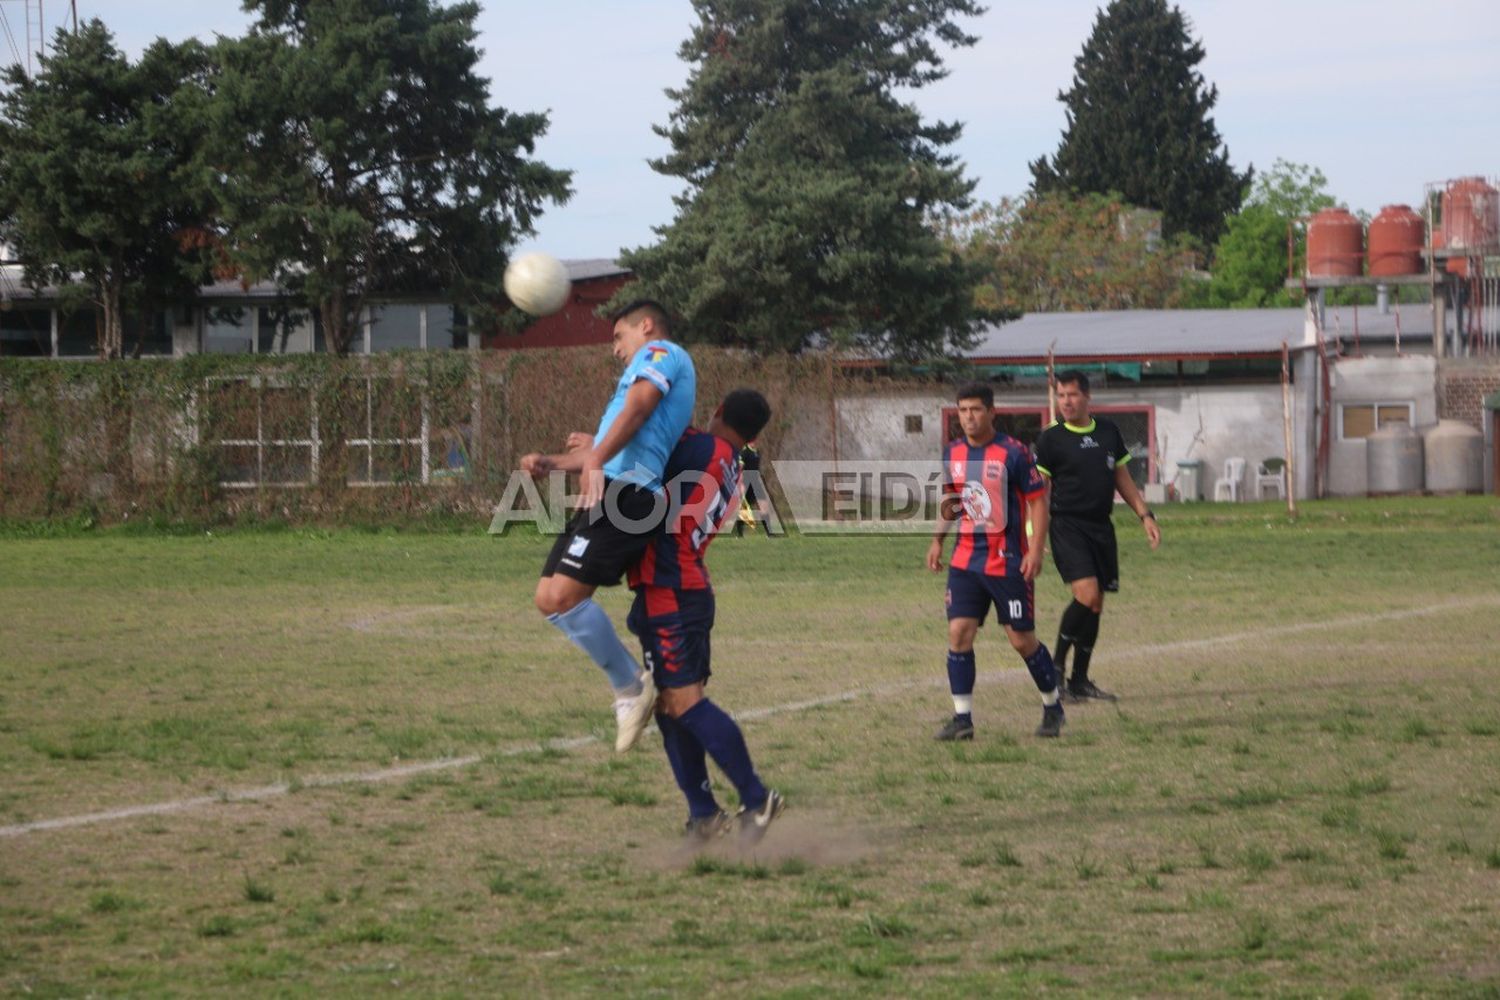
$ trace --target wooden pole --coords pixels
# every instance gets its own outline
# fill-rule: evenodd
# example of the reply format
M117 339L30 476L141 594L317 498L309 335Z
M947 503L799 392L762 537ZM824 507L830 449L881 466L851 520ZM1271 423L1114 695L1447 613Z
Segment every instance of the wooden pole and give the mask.
M1282 349L1281 382L1283 405L1284 443L1286 454L1285 477L1286 496L1289 517L1295 519L1297 515L1295 492L1295 456L1289 362L1289 350L1287 342L1283 340Z
M1054 371L1054 353L1055 341L1049 346L1046 359L1047 395L1048 426L1056 422L1056 405Z

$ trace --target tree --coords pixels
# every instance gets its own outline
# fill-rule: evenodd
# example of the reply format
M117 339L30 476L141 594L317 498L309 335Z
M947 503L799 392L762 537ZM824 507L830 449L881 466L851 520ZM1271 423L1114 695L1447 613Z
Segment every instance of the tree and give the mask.
M956 222L951 237L967 256L985 266L989 276L978 292L981 304L993 308L1028 311L1059 311L1173 307L1183 295L1185 277L1194 266L1196 255L1193 239L1182 234L1169 239L1161 238L1159 213L1134 208L1109 195L1052 193L986 205Z
M220 42L215 88L215 127L206 156L216 172L215 192L228 251L251 279L273 278L316 310L330 351L346 354L372 292L434 291L475 304L498 301L508 249L529 232L545 201L561 204L570 194L570 173L528 158L548 124L544 113L521 114L490 106L487 81L475 72L477 3L442 6L433 0L245 0L259 16L245 37Z
M970 343L982 319L997 317L976 308L972 292L981 272L942 240L931 220L937 212L966 208L973 185L947 148L960 136L959 124L926 121L895 92L920 88L946 75L936 45L973 45L954 19L982 10L971 0L941 0L917 5L888 0L693 0L699 22L679 52L692 67L685 87L667 92L677 102L667 126L655 129L673 148L652 167L686 182L673 222L657 229L659 243L624 252L623 260L638 276L627 294L652 294L680 312L693 339L765 350L797 350L814 343L857 344L902 359L927 358Z
M1278 159L1270 170L1258 175L1243 208L1228 219L1225 231L1215 248L1211 279L1204 291L1201 304L1217 307L1252 308L1293 305L1294 299L1283 286L1288 274L1301 274L1305 261L1305 228L1299 221L1337 202L1326 190L1326 177L1314 167Z
M0 100L0 208L30 287L57 286L66 300L87 299L98 309L98 354L109 359L123 356L126 313L139 310L143 317L173 300L187 301L206 274L203 254L182 234L203 220L203 204L195 198L191 166L202 124L199 86L207 65L204 50L194 41L179 46L158 40L134 65L115 47L112 34L95 18L73 33L58 31L52 54L43 58L39 75L32 80L16 65L4 72L7 89Z
M1204 57L1204 48L1190 37L1184 14L1164 0L1114 0L1100 13L1076 63L1072 87L1058 96L1066 106L1067 123L1058 151L1031 164L1034 191L1119 192L1129 203L1162 211L1165 235L1192 234L1207 248L1216 242L1227 216L1238 209L1253 171L1235 172L1210 114L1217 100L1217 87L1208 86L1196 68Z

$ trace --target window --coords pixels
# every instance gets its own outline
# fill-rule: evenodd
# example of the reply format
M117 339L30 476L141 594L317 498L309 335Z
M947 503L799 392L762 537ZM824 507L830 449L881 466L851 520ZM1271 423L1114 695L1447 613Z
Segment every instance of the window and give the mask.
M1340 436L1341 440L1352 440L1365 438L1378 429L1396 423L1403 423L1409 426L1413 423L1413 404L1409 402L1378 402L1380 403L1341 404Z
M0 356L50 356L52 352L52 314L50 309L23 308L12 305L8 307L0 307Z
M310 393L304 389L286 388L260 376L211 379L198 397L197 411L203 438L219 449L219 477L222 486L241 488L306 485L315 475L317 445Z
M203 317L201 349L203 353L228 353L241 354L254 352L255 340L251 312L241 307L210 307L204 308Z
M419 305L397 304L372 306L369 341L371 353L400 349L416 350L422 347L423 307Z
M308 353L313 345L313 329L315 316L283 310L262 307L257 312L257 349L259 353L281 354L290 353Z
M440 304L427 305L426 322L426 348L430 350L466 350L469 345L469 332L466 315L459 307Z
M920 434L923 429L923 417L919 414L909 414L905 416L905 432L908 434Z
M58 321L58 357L84 357L98 355L98 336L96 324L96 313L92 307L86 306L69 311L60 309Z

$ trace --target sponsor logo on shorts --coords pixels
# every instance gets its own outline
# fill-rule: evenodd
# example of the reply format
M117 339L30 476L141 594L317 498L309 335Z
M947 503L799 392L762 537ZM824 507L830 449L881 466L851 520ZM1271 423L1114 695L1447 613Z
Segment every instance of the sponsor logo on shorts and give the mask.
M570 543L567 551L570 556L577 558L582 557L589 544L589 539L582 537L575 537Z

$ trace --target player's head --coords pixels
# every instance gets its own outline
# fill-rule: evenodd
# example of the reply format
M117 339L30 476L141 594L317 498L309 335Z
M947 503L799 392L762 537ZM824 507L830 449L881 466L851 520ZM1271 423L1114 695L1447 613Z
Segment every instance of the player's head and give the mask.
M650 340L670 337L670 321L666 310L659 302L649 299L637 299L626 304L612 315L613 332L612 351L622 362L627 362Z
M994 396L992 387L984 383L965 384L956 393L958 420L965 437L975 444L983 443L993 437L993 412Z
M1056 396L1059 410L1065 422L1076 424L1081 424L1087 421L1090 396L1088 378L1083 372L1076 370L1066 370L1056 375Z
M770 406L764 396L757 390L743 388L733 390L725 396L709 424L709 432L729 441L736 448L743 448L747 443L756 439L769 421L771 413Z

